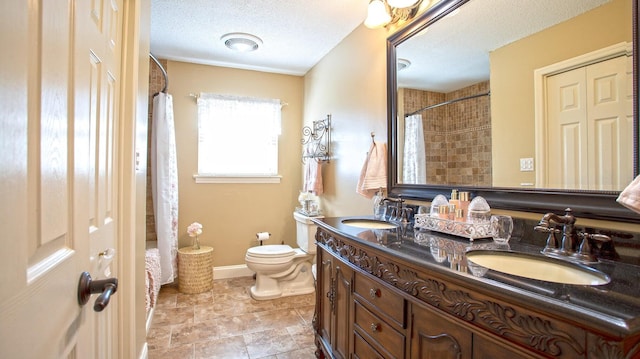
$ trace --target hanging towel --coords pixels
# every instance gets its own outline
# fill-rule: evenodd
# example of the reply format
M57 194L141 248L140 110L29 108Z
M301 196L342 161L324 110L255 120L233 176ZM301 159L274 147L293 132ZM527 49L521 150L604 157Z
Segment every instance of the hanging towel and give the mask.
M370 148L361 171L356 190L356 192L370 199L381 188L386 189L387 183L387 147L386 143L377 142L373 142Z
M303 192L312 192L316 195L322 195L323 193L322 166L322 162L317 160L313 158L308 158L305 163L304 170L304 177Z
M632 210L637 213L640 213L640 174L622 191L617 199L617 202L626 207Z

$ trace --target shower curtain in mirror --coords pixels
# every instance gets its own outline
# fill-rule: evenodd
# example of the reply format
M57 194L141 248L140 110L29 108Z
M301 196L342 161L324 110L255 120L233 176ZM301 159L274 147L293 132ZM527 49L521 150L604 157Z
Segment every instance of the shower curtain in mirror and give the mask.
M173 112L172 96L165 93L160 93L154 97L153 103L151 147L151 180L153 204L157 237L157 246L160 252L161 284L172 283L177 274L178 224L178 189L177 168L175 134Z
M426 184L426 167L425 148L423 127L422 120L422 115L417 114L405 118L405 138L403 158L403 172L402 183L411 184Z

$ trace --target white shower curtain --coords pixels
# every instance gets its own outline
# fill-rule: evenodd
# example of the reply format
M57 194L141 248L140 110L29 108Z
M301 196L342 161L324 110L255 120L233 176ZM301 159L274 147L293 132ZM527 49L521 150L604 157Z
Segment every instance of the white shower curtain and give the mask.
M422 118L420 114L410 116L405 119L405 138L403 158L403 179L402 183L411 184L426 184L426 165L424 136Z
M172 98L170 94L160 93L153 98L152 132L151 141L151 179L153 204L157 237L160 256L161 278L161 284L172 283L177 274L178 220L178 185L175 135Z

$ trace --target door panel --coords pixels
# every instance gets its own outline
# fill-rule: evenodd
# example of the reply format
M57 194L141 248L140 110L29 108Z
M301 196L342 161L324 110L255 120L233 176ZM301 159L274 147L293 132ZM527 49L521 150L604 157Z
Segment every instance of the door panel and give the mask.
M337 358L349 358L350 349L351 347L350 343L352 336L352 331L351 324L353 321L352 310L353 304L351 292L352 292L353 270L347 266L338 262L338 260L334 259L335 267L334 277L335 283L335 309L332 342L334 346L334 353Z
M88 41L79 48L84 54L80 55L81 64L86 70L77 73L79 81L87 84L89 97L84 98L82 93L77 96L85 100L78 103L79 113L86 113L88 141L86 150L89 154L85 161L88 168L88 196L86 202L88 209L88 216L84 230L89 233L88 241L90 265L87 269L94 280L98 280L118 276L116 263L118 254L116 240L118 220L117 201L117 160L119 117L120 60L122 43L122 1L118 0L92 1L83 11L86 26L82 38ZM117 344L116 340L117 316L119 303L117 293L103 312L97 313L90 309L94 299L87 305L86 318L87 333L92 333L92 339L86 337L86 342L94 342L86 348L92 358L107 358L114 357Z
M113 339L117 309L112 304L99 314L93 311L94 295L88 306L80 307L77 300L78 283L81 271L90 271L95 280L105 275L96 270L106 259L98 253L115 246L117 215L116 167L120 53L121 3L109 0L100 7L96 1L43 0L3 2L0 23L5 34L0 41L3 49L11 49L11 56L3 56L0 63L3 69L3 84L0 88L1 103L0 158L2 236L0 258L0 351L5 358L60 358L65 357L98 358L112 357L117 344ZM92 37L90 24L97 14L104 20L111 19L113 37ZM117 304L117 294L111 301Z
M586 165L587 155L586 148L582 144L586 142L587 130L586 120L587 112L587 107L585 103L586 89L584 74L584 69L581 68L554 76L548 78L548 147L548 155L547 181L546 186L553 188L587 189L587 169Z
M587 141L589 148L589 181L591 189L614 191L623 189L633 178L633 152L630 147L633 142L633 127L629 126L628 119L632 117L632 98L628 94L628 82L632 81L627 72L627 68L631 62L631 57L622 56L610 60L594 64L587 67L586 76L588 87L587 91L588 107L588 130L589 136Z
M73 54L72 4L66 1L55 0L49 1L14 4L8 10L5 3L0 15L4 33L3 48L11 50L13 56L3 56L3 72L13 79L9 87L4 79L0 88L2 119L1 144L15 149L1 156L2 180L2 200L0 205L3 221L3 250L0 254L0 270L3 274L0 293L0 347L4 356L19 358L54 358L68 356L75 351L77 337L73 335L81 320L76 298L79 269L87 261L81 237L74 232L73 179L73 112L71 107L73 94L70 60ZM12 34L25 44L13 47L4 42ZM10 60L14 65L4 64Z

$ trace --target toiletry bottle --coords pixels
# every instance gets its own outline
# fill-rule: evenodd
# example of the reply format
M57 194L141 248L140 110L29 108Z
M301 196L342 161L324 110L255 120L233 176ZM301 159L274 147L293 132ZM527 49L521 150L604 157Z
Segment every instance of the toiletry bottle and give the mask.
M448 219L450 220L454 220L455 218L456 211L457 209L455 205L450 203L448 206Z
M455 208L454 211L458 208L459 208L459 200L458 191L455 189L453 189L451 193L451 197L449 201L449 204L454 205Z
M449 217L449 205L440 205L438 208L438 217L441 219L448 219Z
M376 193L373 198L373 210L374 218L378 219L382 219L385 215L384 210L384 202L383 204L384 194L382 188L379 188L379 189Z
M469 204L470 202L470 193L468 192L460 192L459 195L459 204L458 208L462 209L463 213L463 216L467 216Z
M466 218L464 215L464 211L461 209L459 208L455 210L455 221L460 222L466 222Z

